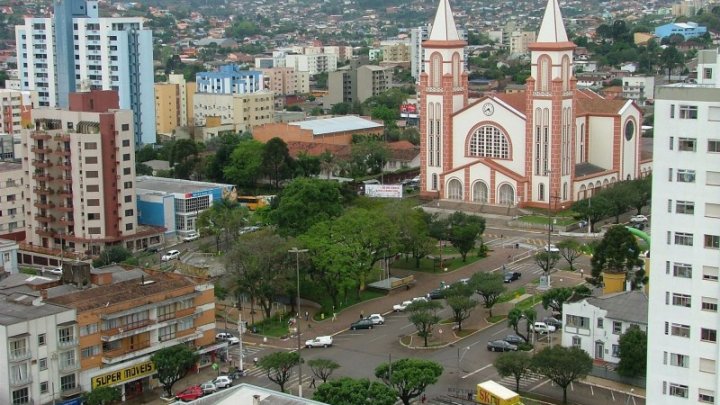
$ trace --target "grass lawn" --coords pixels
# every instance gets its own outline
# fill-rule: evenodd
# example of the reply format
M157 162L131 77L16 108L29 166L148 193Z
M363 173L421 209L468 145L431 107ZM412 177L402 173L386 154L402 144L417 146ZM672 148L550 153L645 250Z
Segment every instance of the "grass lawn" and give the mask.
M522 301L518 302L515 306L517 308L521 310L523 310L528 309L533 307L542 301L542 296L540 295L535 295L533 296L528 298Z
M461 331L456 331L456 333L455 333L457 337L462 338L466 337L477 331L477 329L464 329Z
M314 320L322 320L322 313L326 319L332 317L333 309L333 303L331 298L320 284L313 283L304 283L301 285L302 297L308 299L321 305L321 309L314 315ZM353 288L346 296L341 293L339 299L339 306L335 307L335 312L338 313L344 309L357 303L380 297L385 296L385 292L373 290L366 290L361 292L358 300L356 292Z
M517 219L522 222L526 222L536 224L541 224L545 225L548 224L548 219L547 215L526 215ZM563 226L572 224L578 221L572 217L551 217L553 223L559 225Z
M503 320L506 318L504 315L495 315L487 318L487 321L492 324L494 324Z
M526 293L526 291L525 287L520 287L520 288L513 290L508 291L501 295L498 301L498 303L508 302L509 301Z
M269 318L259 321L252 325L252 326L256 327L259 334L267 336L278 337L286 336L290 335L288 324L288 318L277 315Z
M439 261L431 260L433 259L424 258L420 260L420 268L415 268L415 259L410 258L406 261L403 259L395 261L390 268L418 271L430 273L440 273L440 268ZM443 260L443 267L448 269L448 271L453 271L459 268L482 259L473 253L468 253L466 262L462 262L461 256Z

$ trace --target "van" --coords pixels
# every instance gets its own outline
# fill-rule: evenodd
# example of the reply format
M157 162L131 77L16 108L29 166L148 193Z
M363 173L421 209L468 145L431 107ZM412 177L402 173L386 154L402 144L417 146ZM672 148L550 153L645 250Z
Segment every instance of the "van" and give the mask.
M535 322L531 327L531 331L541 334L546 334L550 333L555 332L556 328L555 327L544 322Z

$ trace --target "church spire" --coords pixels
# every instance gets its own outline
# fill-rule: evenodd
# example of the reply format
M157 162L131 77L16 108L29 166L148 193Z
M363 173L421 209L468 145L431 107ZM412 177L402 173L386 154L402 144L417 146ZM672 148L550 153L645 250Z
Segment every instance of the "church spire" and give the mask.
M561 43L569 41L567 35L562 18L559 5L557 0L548 0L544 15L536 41L539 43Z
M430 41L460 41L461 39L458 34L451 8L450 7L449 0L441 0L440 4L437 11L429 38Z

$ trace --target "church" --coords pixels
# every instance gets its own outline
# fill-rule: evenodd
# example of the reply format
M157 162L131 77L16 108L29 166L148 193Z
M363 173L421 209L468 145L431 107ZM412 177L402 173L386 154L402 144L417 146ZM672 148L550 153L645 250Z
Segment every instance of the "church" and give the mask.
M619 181L635 179L649 173L650 161L641 161L640 144L642 112L632 100L607 99L590 90L577 89L574 73L573 52L576 46L568 39L557 0L548 0L536 42L530 45L531 74L526 83L524 92L491 94L471 101L468 96L468 76L463 58L466 42L459 36L448 0L441 0L434 21L429 38L423 42L425 68L418 85L421 143L421 195L428 198L504 207L536 207L558 209L575 201L592 196L593 192Z

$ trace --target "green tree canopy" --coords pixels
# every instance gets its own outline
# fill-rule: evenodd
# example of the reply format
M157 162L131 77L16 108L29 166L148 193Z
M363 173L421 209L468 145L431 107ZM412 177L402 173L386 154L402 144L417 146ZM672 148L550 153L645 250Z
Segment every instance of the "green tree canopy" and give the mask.
M632 378L645 376L646 372L647 356L647 334L635 325L631 325L619 339L620 359L617 369L619 375Z
M470 285L474 287L479 295L482 297L485 308L489 310L489 314L492 318L492 308L497 302L502 294L506 289L504 285L504 275L497 273L491 273L477 272L471 278Z
M281 392L285 392L285 386L290 378L291 377L293 368L299 365L301 361L300 356L298 352L294 352L278 351L265 356L261 358L258 363L259 367L265 370L267 378L279 385Z
M590 291L586 288L577 288L561 287L559 288L553 288L546 292L542 296L542 303L544 310L549 308L554 312L562 315L563 311L562 310L563 304L567 302L573 297L584 297L589 296Z
M172 397L172 386L186 375L189 370L198 362L198 355L189 347L183 344L179 344L171 347L161 349L155 352L150 359L154 364L157 371L157 377L164 389L167 397Z
M537 317L536 311L532 308L524 310L514 307L509 312L507 318L508 322L508 326L512 328L516 334L522 338L527 342L529 341L530 326L534 323ZM525 333L520 333L520 325L522 320L526 321L526 326Z
M432 332L433 326L439 323L440 318L436 313L442 308L442 304L436 301L416 301L406 307L406 311L410 313L409 318L410 322L415 326L418 332L418 335L424 339L424 346L428 347L428 339Z
M436 383L443 372L443 367L439 364L430 360L409 358L405 358L391 363L384 363L378 366L375 370L375 376L380 379L387 385L393 389L404 405L410 405L412 399L418 397L425 391L428 386Z
M105 386L103 387L99 387L94 389L90 392L85 395L85 400L88 405L107 405L115 401L121 401L122 397L119 387L113 387Z
M445 299L453 314L453 320L457 323L458 331L462 331L462 325L463 321L469 318L473 310L477 305L477 301L471 298L474 292L472 286L462 283L454 284L444 292Z
M609 200L601 195L600 195L578 201L573 204L572 209L576 214L575 219L589 220L591 229L591 232L595 232L595 228L598 222L607 216L611 209Z
M634 267L643 264L639 257L640 249L637 243L635 236L631 234L625 226L617 225L610 228L605 234L603 238L596 248L593 256L591 260L592 270L592 275L591 282L595 285L602 283L602 273L623 273L628 274Z
M306 361L308 364L314 376L326 383L329 378L336 369L340 368L340 365L332 359L321 358L317 358Z
M343 201L341 196L339 183L324 180L304 178L297 178L281 191L277 198L277 207L272 210L270 218L278 227L279 234L287 236L296 236L306 232L315 224L341 215L343 211Z
M262 172L262 158L265 145L258 141L253 139L249 140L243 140L239 142L231 154L229 163L224 169L225 178L235 184L250 187L254 187Z
M557 247L560 251L560 255L565 259L570 267L570 271L575 271L574 262L582 255L581 248L581 244L576 240L571 238L567 238L557 243Z
M123 246L116 245L118 246L112 246L103 250L100 255L97 259L93 261L93 267L100 267L111 264L116 263L121 263L128 259L132 257L132 253Z
M353 379L348 377L344 377L339 379L329 381L319 385L313 396L314 400L333 405L393 405L397 399L396 395L392 388L378 382L371 382L367 379Z
M263 171L271 180L276 189L280 189L280 181L290 177L293 164L293 160L289 154L289 150L286 143L280 138L274 137L266 143L263 150L262 163Z
M501 377L506 377L510 376L514 377L516 384L516 392L520 392L520 380L530 372L532 364L532 357L526 352L516 351L514 352L507 352L502 354L496 358L493 364Z
M485 219L478 216L466 214L462 212L456 211L447 218L438 220L431 224L431 234L436 238L442 240L449 240L462 256L463 262L465 262L468 253L474 248L477 241L485 229Z
M532 362L533 369L537 372L545 376L563 389L563 403L567 405L567 387L573 382L583 378L592 370L592 359L586 352L577 347L573 347L569 348L557 345L544 348L533 357Z

